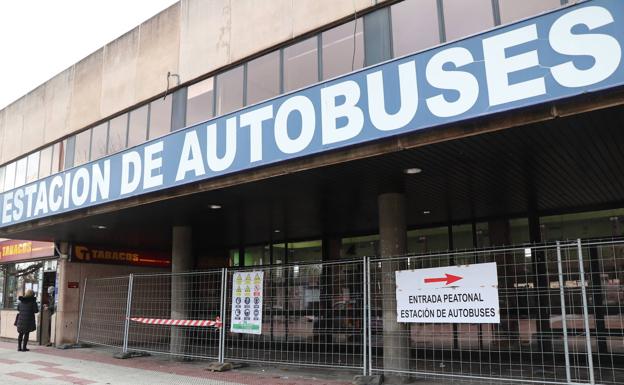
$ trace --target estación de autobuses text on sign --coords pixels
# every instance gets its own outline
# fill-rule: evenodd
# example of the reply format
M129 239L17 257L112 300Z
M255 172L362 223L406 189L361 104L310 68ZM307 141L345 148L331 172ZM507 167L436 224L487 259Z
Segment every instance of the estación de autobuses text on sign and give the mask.
M624 39L624 0L592 0L426 51L375 66L294 92L188 128L85 165L73 168L2 194L1 227L164 189L239 171L475 117L560 99L624 84L624 72L621 58Z

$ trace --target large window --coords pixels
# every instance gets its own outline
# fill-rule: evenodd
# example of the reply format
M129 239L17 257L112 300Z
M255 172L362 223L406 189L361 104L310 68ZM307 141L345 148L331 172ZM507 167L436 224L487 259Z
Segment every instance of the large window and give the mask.
M39 284L42 272L41 266L44 264L40 262L29 262L25 263L11 264L7 266L4 286L6 289L5 297L6 299L5 308L16 308L18 303L19 296L23 296L27 290L33 290L36 298L40 299L40 289Z
M73 166L78 166L85 163L89 161L90 150L91 130L87 130L82 132L75 135L74 161Z
M494 24L493 9L491 0L473 0L469 1L463 0L443 0L446 37L447 40L454 40L492 28Z
M608 210L549 216L540 218L542 241L569 240L579 238L605 238L620 237L624 236L624 209L617 209L613 210Z
M163 136L171 131L172 98L169 94L165 99L160 98L150 103L149 135L149 139L152 139Z
M27 162L27 158L25 157L20 159L16 162L15 183L15 187L19 187L25 184L26 182Z
M38 177L38 173L40 158L40 152L38 151L30 154L27 158L27 163L26 181L27 183L35 181Z
M91 152L90 159L93 160L101 158L106 155L107 151L108 124L105 122L97 126L92 129Z
M129 113L128 140L127 146L130 147L140 144L146 141L147 137L148 117L148 112L149 106L145 105L141 107L134 110Z
M38 178L43 178L51 174L52 163L52 159L54 147L52 146L48 146L40 151L40 161L39 165Z
M243 66L240 66L218 75L217 77L216 96L216 108L217 116L223 115L234 110L241 108L243 105Z
M0 167L0 192L3 192L4 190L4 184L6 167Z
M122 150L126 148L127 138L127 127L128 123L127 118L127 114L123 114L109 121L109 125L108 154L115 153Z
M61 169L62 163L64 155L64 148L63 143L59 142L58 142L53 145L51 170L51 174L58 173Z
M363 27L363 21L361 18L354 21L349 22L322 33L322 49L323 79L328 79L351 72L364 66L364 50Z
M449 238L448 227L439 227L437 228L420 229L408 231L407 236L407 249L408 253L414 253L419 254L423 253L445 251L449 249Z
M314 241L308 241L302 242L288 243L288 263L299 262L316 262L322 260L322 240L316 240Z
M561 0L524 0L520 1L516 0L499 0L499 4L501 20L503 24L509 23L517 20L537 15L546 11L558 8L561 6Z
M189 126L209 119L213 117L214 85L214 78L209 78L188 87L187 94L187 98L186 125Z
M16 164L16 162L12 162L5 167L4 189L4 191L7 191L14 188L15 186Z
M437 0L407 0L391 6L393 52L394 57L398 57L419 51L436 45L440 43Z
M247 104L252 104L272 98L280 93L280 57L279 50L263 56L249 62L247 66Z
M304 87L318 82L318 37L313 37L298 43L284 49L284 64L284 91L286 92Z

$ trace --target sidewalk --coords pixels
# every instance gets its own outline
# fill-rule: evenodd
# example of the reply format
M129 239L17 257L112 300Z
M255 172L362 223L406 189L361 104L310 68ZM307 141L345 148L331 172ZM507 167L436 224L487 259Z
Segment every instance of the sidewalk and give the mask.
M93 384L112 385L154 385L177 384L220 385L346 385L351 384L349 373L333 373L331 369L326 371L318 369L302 372L298 369L293 373L286 369L256 367L222 373L214 373L206 371L207 361L177 362L163 357L144 357L121 360L113 358L111 351L93 348L62 350L49 347L29 346L30 352L17 352L16 343L0 342L0 384L7 385L21 384L52 385L72 384L83 385Z

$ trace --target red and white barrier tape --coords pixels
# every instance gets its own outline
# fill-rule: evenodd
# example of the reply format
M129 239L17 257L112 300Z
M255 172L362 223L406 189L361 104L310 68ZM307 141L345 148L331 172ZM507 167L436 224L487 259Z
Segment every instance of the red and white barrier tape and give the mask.
M185 326L202 327L212 327L221 328L223 324L218 316L216 320L179 320L169 319L147 318L134 317L129 319L139 323L147 324L160 325Z

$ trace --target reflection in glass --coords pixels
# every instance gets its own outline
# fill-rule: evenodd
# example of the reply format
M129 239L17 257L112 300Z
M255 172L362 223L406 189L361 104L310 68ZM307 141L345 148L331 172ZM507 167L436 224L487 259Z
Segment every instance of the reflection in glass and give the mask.
M91 130L86 130L76 135L75 139L74 166L78 166L85 163L89 161L90 148Z
M288 243L288 263L299 262L316 262L322 260L322 240L313 240L315 241L296 242L292 243Z
M37 180L38 176L40 154L39 150L29 155L27 158L28 166L27 164L26 181L28 183Z
M247 66L247 105L253 104L265 100L269 99L279 94L280 88L280 80L279 76L280 70L280 59L279 50L250 61Z
M268 244L263 246L245 247L245 255L244 266L253 266L266 265L270 264L270 248Z
M415 253L419 254L437 251L447 251L449 248L449 236L447 227L438 227L434 228L420 229L408 231L407 236L407 251L410 253Z
M624 236L624 208L617 209L596 211L540 217L541 231L542 241L570 240L579 238L583 239L594 238L615 238Z
M491 0L474 0L470 1L462 0L445 0L443 3L446 37L447 41L455 40L470 35L492 28L494 25L494 20Z
M5 167L4 192L14 188L15 186L16 163L17 162L12 162Z
M440 44L437 0L407 0L394 5L390 7L392 22L392 38L394 57L397 57L416 52Z
M364 256L375 256L379 255L379 235L366 236L343 238L341 242L340 258L348 259L352 259Z
M217 76L216 97L216 104L217 116L223 115L234 110L241 108L243 105L243 66L240 66L220 74Z
M186 125L189 126L209 119L213 117L214 80L213 78L209 78L188 87L187 94L187 100Z
M127 114L124 114L112 119L109 123L108 144L108 148L107 153L110 154L115 153L122 150L126 148L127 138Z
M452 226L453 246L453 250L467 250L474 249L474 244L472 228L472 224L465 224L461 225L456 225Z
M27 262L8 265L6 270L7 274L6 285L6 308L16 308L18 303L19 296L23 296L27 290L33 290L36 298L40 299L40 287L39 283L42 276L42 262Z
M52 146L48 146L40 151L40 156L39 167L38 178L43 178L51 174L53 150L55 148Z
M74 154L75 136L71 136L62 142L62 147L64 150L62 156L64 156L62 169L64 170L73 167L74 161Z
M131 147L142 143L147 140L148 113L149 105L145 105L134 110L129 113L129 117L128 140L127 147Z
M528 218L518 218L514 219L510 219L509 222L510 226L510 230L511 244L517 245L530 243L532 241L530 240L529 223Z
M107 154L107 149L108 123L106 122L97 126L92 129L91 152L90 159L95 160L103 157Z
M561 7L561 0L525 0L521 1L515 0L499 0L499 5L502 25L518 20L537 15L543 12Z
M322 33L322 46L323 52L322 56L323 66L323 79L328 79L351 72L356 69L362 68L364 64L363 20L360 18L355 21L348 22Z
M16 162L15 187L19 187L25 184L26 182L27 161L26 157L20 159Z
M286 92L304 87L318 82L318 41L317 37L313 37L293 45L285 48L284 49L284 91Z
M164 135L171 131L172 98L169 94L164 100L160 98L150 103L150 110L149 129L148 131L150 140Z

